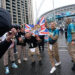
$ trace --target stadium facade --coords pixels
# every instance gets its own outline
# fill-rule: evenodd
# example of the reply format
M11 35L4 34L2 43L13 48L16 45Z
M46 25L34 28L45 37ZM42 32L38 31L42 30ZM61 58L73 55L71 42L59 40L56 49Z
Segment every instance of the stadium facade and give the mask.
M49 20L57 19L55 20L60 19L64 17L71 17L75 19L75 4L71 5L70 5L58 8L54 10L52 10L48 12L47 12L40 17L45 16L45 17L48 21ZM72 15L73 15L73 16L72 17Z

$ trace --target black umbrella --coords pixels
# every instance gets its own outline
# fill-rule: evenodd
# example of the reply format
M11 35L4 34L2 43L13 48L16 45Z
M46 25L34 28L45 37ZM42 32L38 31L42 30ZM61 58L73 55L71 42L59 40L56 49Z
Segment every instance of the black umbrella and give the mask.
M1 36L6 32L10 30L11 26L11 17L9 13L9 12L2 8L0 8L0 36Z

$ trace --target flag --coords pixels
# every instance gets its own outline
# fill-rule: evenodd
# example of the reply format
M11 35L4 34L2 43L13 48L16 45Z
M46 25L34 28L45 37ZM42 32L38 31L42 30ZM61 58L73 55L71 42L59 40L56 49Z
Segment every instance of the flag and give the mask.
M45 26L45 20L44 16L40 19L39 20L37 23L38 24L41 26L41 30L39 31L39 35L44 35L49 34L49 32L47 28Z
M44 16L40 19L39 20L37 23L38 24L41 26L41 30L44 30L45 28L45 20Z
M35 30L32 30L33 27L34 29L34 25L29 24L25 24L25 32L30 32L34 37L35 35Z
M30 29L28 25L26 23L25 25L25 32L29 32L30 30L28 29Z
M42 18L38 20L37 24L41 25L46 22L45 21L44 15Z
M49 34L49 30L45 28L45 29L40 31L39 34L42 35L48 35Z
M25 24L25 32L29 32L33 29L31 28L34 28L34 25L29 24Z
M45 18L43 16L40 20L39 24L42 26L43 25L45 25Z

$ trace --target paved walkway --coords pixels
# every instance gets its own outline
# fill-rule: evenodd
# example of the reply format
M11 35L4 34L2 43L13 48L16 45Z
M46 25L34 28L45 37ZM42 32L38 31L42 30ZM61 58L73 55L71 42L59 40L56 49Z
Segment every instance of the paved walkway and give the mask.
M45 50L43 54L42 52L42 56L43 60L42 61L43 65L41 66L40 67L37 61L35 67L32 67L31 65L31 61L29 60L26 62L22 62L22 64L18 66L20 67L17 69L12 69L11 67L11 63L10 66L10 74L8 75L50 75L49 72L51 68L51 67L48 54L47 51L47 46L45 46ZM71 59L68 53L67 46L65 42L65 40L64 35L62 36L60 36L58 41L59 45L59 52L61 63L62 61L61 67L57 67L57 69L55 73L51 75L75 75L75 72L73 72L72 73L71 68L73 64L71 61ZM0 75L5 75L4 72L3 61L1 58L0 63Z

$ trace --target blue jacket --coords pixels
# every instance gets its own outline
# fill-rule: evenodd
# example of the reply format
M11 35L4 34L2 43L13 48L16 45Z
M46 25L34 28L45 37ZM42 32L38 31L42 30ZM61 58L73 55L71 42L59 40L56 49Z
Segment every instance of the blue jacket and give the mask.
M49 29L49 33L53 35L53 36L57 36L55 35L59 36L59 30L58 29L54 29L53 32L51 28ZM53 40L53 39L49 37L49 41L52 40Z
M75 25L71 23L68 25L67 36L67 41L69 44L72 40L72 33L75 33Z

